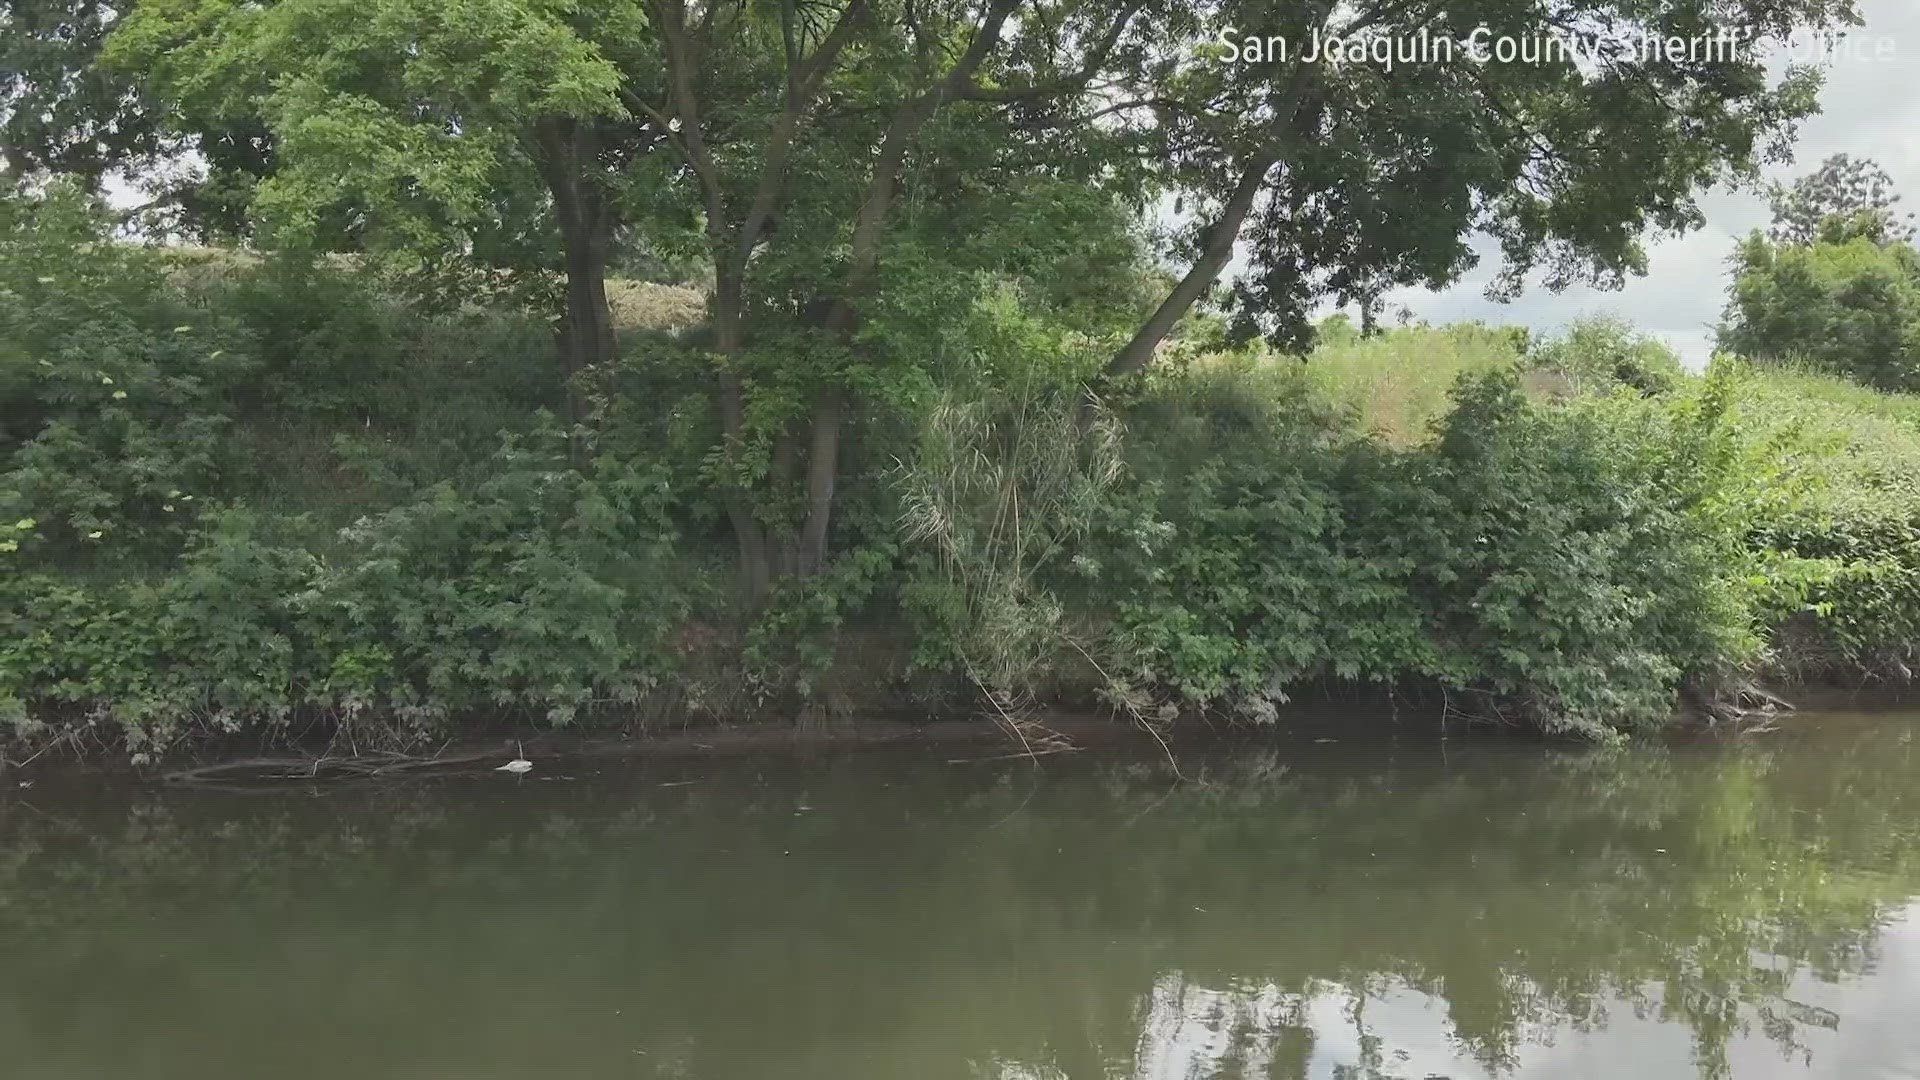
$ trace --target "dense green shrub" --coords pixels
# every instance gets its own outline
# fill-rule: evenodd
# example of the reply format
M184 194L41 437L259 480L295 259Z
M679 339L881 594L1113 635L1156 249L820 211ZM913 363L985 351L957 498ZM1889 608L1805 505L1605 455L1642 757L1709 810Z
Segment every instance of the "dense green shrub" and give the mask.
M674 554L674 530L661 513L665 495L655 471L605 459L589 472L572 469L550 438L545 445L509 444L493 456L493 476L468 491L444 485L343 531L324 558L300 543L299 522L235 510L211 515L175 571L157 579L85 583L44 573L0 577L0 699L28 703L37 715L81 725L109 724L135 749L186 733L232 731L251 724L282 725L301 712L370 725L369 733L404 738L438 732L453 714L527 710L563 724L597 702L633 702L673 666L669 637L684 621L699 583L687 580Z
M1766 618L1777 627L1771 664L1791 679L1880 679L1910 683L1920 662L1920 398L1872 392L1836 377L1772 367L1741 372L1738 400L1745 461L1737 473L1748 479L1747 545L1777 588Z
M1911 683L1920 667L1920 500L1848 500L1839 504L1823 501L1758 524L1750 542L1794 570L1804 582L1801 609L1783 622L1776 663L1784 673L1796 678L1872 678Z
M0 519L35 523L15 536L20 552L64 563L151 559L176 550L191 526L195 510L242 463L234 448L226 397L258 367L241 331L168 284L162 264L148 251L107 240L101 214L79 193L58 188L45 199L0 198Z
M1818 242L1806 245L1778 244L1757 234L1745 241L1736 256L1731 300L1720 340L1722 348L1751 358L1776 360L1797 357L1823 369L1884 390L1920 390L1920 256L1911 245L1846 233L1845 222L1836 219Z
M668 494L657 469L603 457L588 472L571 468L559 446L509 445L493 458L493 475L468 490L439 484L417 501L355 524L342 534L354 557L324 567L307 602L307 615L332 644L333 665L324 676L331 700L442 718L457 710L513 706L542 708L551 722L564 723L595 700L635 701L663 672L665 642L686 618L692 588L675 553L675 530L664 514Z
M1414 590L1437 616L1445 679L1459 686L1483 686L1524 707L1544 727L1591 733L1656 726L1672 715L1675 689L1686 679L1712 680L1745 666L1757 651L1743 557L1718 500L1723 489L1725 381L1707 380L1686 398L1650 406L1618 395L1585 399L1556 410L1525 404L1511 379L1489 376L1464 384L1442 433L1429 483L1445 497L1444 546L1419 564Z
M1382 681L1425 676L1462 691L1483 691L1533 724L1591 735L1654 724L1668 716L1682 679L1715 675L1743 663L1754 649L1744 594L1728 574L1726 533L1702 507L1710 458L1701 445L1718 422L1718 405L1693 401L1656 408L1614 397L1557 408L1527 403L1512 372L1465 376L1433 445L1396 452L1300 417L1304 410L1277 402L1236 421L1184 421L1137 434L1133 451L1145 498L1165 527L1152 550L1117 542L1111 558L1127 564L1113 631L1135 679L1171 686L1190 702L1265 716L1289 685L1318 676ZM1183 426L1205 432L1199 446Z
M1355 434L1285 368L1204 369L1162 380L1130 425L1129 456L1136 484L1123 494L1132 513L1118 517L1127 530L1107 537L1099 558L1114 603L1111 639L1131 681L1170 687L1191 704L1229 704L1250 715L1266 716L1289 684L1325 673L1367 678L1429 666L1415 601L1406 594L1411 553L1387 550L1403 539L1418 547L1418 523L1434 513L1397 453ZM1381 533L1388 540L1369 553L1353 530L1376 511L1380 517L1405 517L1409 528Z
M681 626L700 583L679 558L668 483L658 467L614 447L585 466L540 410L565 399L545 329L511 310L422 310L345 265L265 261L234 253L154 249L114 239L109 217L79 193L58 189L0 201L0 549L0 718L60 721L68 731L110 733L138 750L185 733L283 727L302 713L366 723L386 735L422 734L456 712L530 711L561 723L599 700L634 700L671 664L666 637Z
M1357 411L1319 389L1325 375L1252 350L1169 367L1151 379L1127 413L1124 434L1108 451L1063 395L1040 389L955 403L937 412L901 479L910 542L931 545L906 586L924 658L951 662L1003 697L1063 670L1086 669L1117 702L1215 710L1270 721L1290 689L1311 680L1432 681L1473 702L1476 711L1551 731L1606 738L1666 722L1685 682L1712 687L1748 668L1760 654L1764 618L1795 606L1804 592L1772 581L1743 542L1771 487L1729 412L1739 372L1688 380L1663 348L1601 326L1497 363L1466 365L1430 436L1396 446L1360 429ZM1552 365L1587 390L1530 399L1521 382L1525 370ZM1417 349L1417 331L1402 331L1401 350Z
M504 431L527 432L540 408L561 408L566 399L545 326L514 309L421 308L346 263L267 260L235 252L147 247L115 239L110 218L84 196L57 186L43 197L0 197L0 519L36 523L10 538L31 560L65 565L162 566L179 554L200 510L237 499L290 510L327 509L336 524L445 478L471 479Z
M1533 369L1556 373L1570 380L1575 388L1603 392L1615 386L1627 386L1649 395L1671 390L1685 373L1678 357L1667 345L1639 334L1620 320L1602 318L1578 321L1562 336L1541 341L1528 350L1528 363Z

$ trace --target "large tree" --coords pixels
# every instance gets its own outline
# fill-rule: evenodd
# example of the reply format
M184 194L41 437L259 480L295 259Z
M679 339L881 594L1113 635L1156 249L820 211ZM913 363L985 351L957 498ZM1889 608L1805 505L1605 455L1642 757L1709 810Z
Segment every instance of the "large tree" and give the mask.
M246 229L245 207L254 182L272 169L271 133L251 114L224 121L182 110L161 86L138 71L105 62L105 42L127 19L134 0L0 0L0 167L17 182L35 184L59 176L98 193L117 180L144 199L132 212L144 229L204 239L236 237Z
M1735 251L1728 309L1718 335L1721 348L1762 361L1798 360L1888 391L1920 390L1920 260L1909 215L1900 215L1889 175L1871 160L1836 155L1793 183L1772 187L1773 223L1765 233L1755 230Z
M1897 208L1901 200L1887 171L1871 160L1838 153L1824 160L1816 170L1788 184L1773 184L1768 191L1773 220L1766 237L1779 245L1813 245L1830 236L1834 229L1884 243L1911 243L1915 237L1912 214L1901 214Z
M780 575L815 573L825 564L849 395L877 386L875 363L903 350L862 329L885 286L882 263L905 229L898 212L910 170L939 173L914 195L941 200L956 184L1006 191L1015 175L1055 177L1095 185L1127 165L1110 134L1088 123L1094 81L1106 71L1144 69L1143 2L1030 4L1025 0L852 0L843 6L687 4L680 0L648 0L666 77L654 98L638 87L628 96L634 108L671 130L683 181L702 207L714 280L712 315L724 448L747 462L725 485L750 595L762 595ZM779 491L797 483L805 510L794 522L769 521L755 510L755 489ZM953 243L994 229L987 217L1007 209L1007 202L976 201L973 220L945 219ZM1006 261L1049 247L1055 236L1007 237ZM759 441L768 446L763 467L748 450Z
M490 236L547 228L566 239L571 329L583 363L604 356L604 235L615 219L670 233L698 221L712 283L710 346L720 427L719 470L749 596L827 563L843 431L853 404L884 401L874 359L903 353L870 327L904 261L926 257L925 222L900 210L1043 177L1144 209L1155 194L1180 198L1173 284L1115 344L1107 373L1135 373L1240 255L1230 301L1242 330L1297 340L1324 299L1370 301L1393 286L1447 284L1471 267L1476 233L1498 242L1504 293L1528 280L1616 282L1642 268L1641 238L1700 225L1694 194L1712 182L1751 177L1816 104L1811 71L1770 75L1760 43L1854 20L1850 0L1209 0L283 0L149 0L123 34L127 54L155 63L165 84L262 108L285 160L260 197L265 214L296 225L347 203L368 234L413 250L472 251ZM1380 62L1375 48L1422 39L1459 41L1453 56ZM1357 41L1374 59L1307 58L1314 35ZM1645 48L1650 39L1718 36L1722 45ZM1536 43L1523 56L1473 55L1504 41ZM1292 48L1246 51L1245 39L1280 37ZM956 214L943 220L959 237L983 224ZM798 514L766 511L798 492ZM1539 41L1580 45L1543 58Z

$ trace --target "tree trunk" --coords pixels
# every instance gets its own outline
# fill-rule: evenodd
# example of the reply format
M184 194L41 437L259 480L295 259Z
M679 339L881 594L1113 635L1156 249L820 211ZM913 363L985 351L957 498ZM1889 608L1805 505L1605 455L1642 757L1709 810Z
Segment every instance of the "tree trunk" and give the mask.
M581 372L614 359L616 348L615 330L606 291L608 235L603 218L563 225L566 253L565 298L564 315L560 329L560 349L563 370L569 381L568 393L574 421L580 420L573 381Z
M749 611L757 611L769 597L775 576L775 552L753 509L751 492L743 485L729 481L724 486L723 502L738 545L740 582L743 601ZM714 351L722 358L721 363L729 366L743 345L743 290L739 281L723 264L717 278L713 306ZM720 373L719 406L723 444L729 455L737 455L745 442L745 387L737 372L726 365Z
M816 404L812 419L812 436L807 465L807 496L808 512L800 535L795 570L800 576L810 576L824 570L828 553L828 535L836 485L844 396L840 389L829 389Z
M560 361L566 378L570 420L579 421L580 411L573 379L582 371L612 360L616 349L615 330L605 287L612 228L611 212L595 171L597 136L591 125L564 118L551 118L538 123L536 133L541 150L541 166L551 195L564 249L565 293L563 313L558 335Z
M1229 260L1241 229L1275 160L1271 155L1261 155L1247 166L1217 220L1209 228L1201 253L1188 272L1132 338L1111 360L1106 370L1109 376L1129 375L1142 371L1149 365L1159 346L1177 323L1217 279Z
M581 343L576 354L582 358L581 369L612 360L616 351L616 334L606 290L608 231L603 217L581 237L569 240L567 256L567 313L570 336Z

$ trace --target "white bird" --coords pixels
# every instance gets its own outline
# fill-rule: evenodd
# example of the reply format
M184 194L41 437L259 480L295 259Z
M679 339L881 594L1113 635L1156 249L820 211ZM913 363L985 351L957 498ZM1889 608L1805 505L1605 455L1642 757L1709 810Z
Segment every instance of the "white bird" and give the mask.
M516 742L517 754L516 758L497 768L493 771L503 771L518 775L532 771L533 763L524 757L524 749Z

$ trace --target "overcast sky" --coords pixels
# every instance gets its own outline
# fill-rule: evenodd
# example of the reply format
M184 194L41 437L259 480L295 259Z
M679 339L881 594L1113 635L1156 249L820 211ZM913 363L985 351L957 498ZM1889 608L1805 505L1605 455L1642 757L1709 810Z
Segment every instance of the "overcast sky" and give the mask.
M1723 308L1728 277L1725 263L1738 238L1769 221L1765 198L1753 192L1712 191L1701 199L1707 227L1684 237L1655 240L1649 246L1649 274L1614 292L1576 288L1557 295L1535 288L1508 304L1491 303L1482 296L1492 266L1484 266L1455 286L1440 292L1417 290L1391 294L1386 311L1405 305L1418 317L1436 322L1470 319L1522 324L1541 331L1556 330L1582 315L1613 314L1670 343L1692 366L1703 365L1711 352L1712 328ZM1801 125L1794 164L1771 168L1769 177L1787 179L1808 171L1835 152L1871 158L1887 169L1913 210L1920 211L1920 0L1859 0L1866 25L1856 33L1888 39L1894 56L1886 60L1838 60L1829 67L1820 115Z

